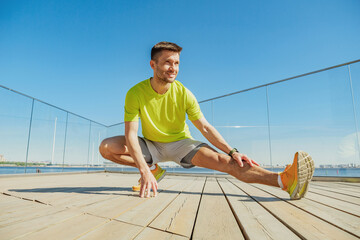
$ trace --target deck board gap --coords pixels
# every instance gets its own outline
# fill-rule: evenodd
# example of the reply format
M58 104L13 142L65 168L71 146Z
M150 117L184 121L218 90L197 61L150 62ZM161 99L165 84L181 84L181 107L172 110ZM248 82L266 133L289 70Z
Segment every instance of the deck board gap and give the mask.
M269 194L280 199L289 204L311 215L333 226L338 228L343 231L344 231L358 238L360 237L350 231L347 230L319 216L296 205L291 203L291 201L288 201L278 197L272 193L266 190L253 185L250 185ZM301 201L299 200L293 200L296 201Z
M353 193L353 195L350 193L344 193L343 191L339 192L341 191L336 191L326 188L323 187L318 185L311 185L311 188L314 188L320 190L325 190L329 192L340 194L356 198L360 198L360 196L358 195L354 195Z
M216 178L216 180L229 206L238 225L245 239L246 240L250 240L250 238L245 230L244 226L241 223L233 207L230 202L221 185L218 180L218 178ZM228 180L227 177L226 179Z
M359 204L345 200L346 199L340 199L336 197L327 195L325 194L320 193L309 190L308 192L309 192L319 195L334 199L342 201L348 203L360 206L360 204Z
M245 193L256 202L261 206L268 212L278 220L284 225L291 231L301 239L306 240L306 238L297 231L278 216L275 214L269 209L261 203L254 198L254 197L250 195L243 189L242 189L233 182L228 179L228 181L229 181L244 192ZM279 199L283 201L281 198L277 198ZM266 191L262 190L263 191L265 192Z
M184 189L182 190L178 193L176 197L173 197L175 198L171 200L159 213L148 223L146 227L149 227L154 220L172 203L176 200L183 191Z
M140 227L145 228L147 227L145 225L145 227L142 225L137 224L129 222L128 222L121 220L113 218L113 219L110 220L115 221L128 224L131 225Z
M150 228L155 230L164 232L175 235L182 237L188 238L187 237L187 236L172 232L165 230L160 229L152 226L147 226L147 228Z
M348 214L352 215L356 217L360 217L360 216L351 212L343 210L339 208L329 205L319 201L317 201L313 199L310 200L315 202L331 208L341 211Z
M208 179L208 177L205 177L205 179L201 193L201 194L198 206L196 213L196 215L192 230L191 235L189 239L192 240L193 238L194 231L196 224L197 220L200 207L204 191L206 183Z

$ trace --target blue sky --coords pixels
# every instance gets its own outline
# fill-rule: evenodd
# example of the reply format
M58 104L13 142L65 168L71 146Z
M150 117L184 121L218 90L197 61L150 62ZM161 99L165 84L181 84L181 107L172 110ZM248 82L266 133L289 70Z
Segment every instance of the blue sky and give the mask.
M132 85L152 75L149 65L150 48L156 43L163 40L176 42L184 48L181 57L181 67L178 77L196 96L199 101L205 99L299 74L357 59L360 55L360 1L354 1L156 1L0 1L0 84L1 84L107 125L122 121L124 100L126 92Z
M360 59L360 0L336 1L234 1L104 1L0 0L0 85L6 86L106 125L122 122L124 101L127 90L136 83L152 76L152 71L149 65L151 47L159 41L172 41L182 46L179 80L194 93L199 101L354 60ZM357 145L352 102L350 91L348 68L343 67L293 81L269 87L268 94L270 113L272 160L270 159L266 94L265 88L218 100L213 103L200 104L204 114L219 130L230 144L237 147L261 163L287 164L295 151L301 149L308 151L317 159L316 164L360 163ZM31 107L31 102L0 88L0 153L13 160L23 160L25 156ZM35 103L29 155L29 160L49 160L55 145L55 162L61 162L63 157L66 114ZM98 159L97 145L108 134L116 135L123 133L123 127L113 127L106 134L102 128L72 116L69 121L66 156L85 163L89 157ZM360 120L360 63L351 66L357 115ZM190 125L193 137L205 141L203 137ZM55 135L55 118L58 123ZM89 128L92 132L89 141Z

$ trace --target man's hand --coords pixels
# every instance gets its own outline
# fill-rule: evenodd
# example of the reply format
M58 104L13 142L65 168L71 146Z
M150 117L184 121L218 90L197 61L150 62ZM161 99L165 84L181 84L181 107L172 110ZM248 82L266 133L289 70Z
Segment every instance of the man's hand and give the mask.
M153 192L153 196L156 197L157 195L158 184L155 178L151 172L149 171L141 175L141 187L139 196L142 198L145 196L145 192L146 194L146 198L149 198L150 196L150 191L152 188Z
M254 165L259 166L259 164L255 161L244 154L243 154L236 152L232 154L232 158L237 161L240 167L244 167L243 160L248 163L252 168Z

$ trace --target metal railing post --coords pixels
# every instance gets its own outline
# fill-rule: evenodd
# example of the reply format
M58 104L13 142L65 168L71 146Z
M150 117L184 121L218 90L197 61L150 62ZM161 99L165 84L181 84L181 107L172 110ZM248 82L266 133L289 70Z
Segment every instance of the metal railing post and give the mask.
M68 119L68 114L70 113L66 112L67 113L66 118L65 133L64 141L63 156L62 171L63 173L64 169L65 155L66 151L66 147L67 135Z
M87 173L89 170L89 164L90 150L91 136L91 124L92 126L91 122L92 123L90 120L89 132L88 145L88 149L87 164Z
M269 105L269 101L268 86L266 86L266 97L267 109L267 113L268 129L268 135L269 139L268 140L269 144L269 148L270 160L271 169L273 169L272 154L271 136L270 123L270 114Z
M213 102L214 102L212 99L211 104L211 124L214 125L214 109ZM215 170L213 170L213 175L215 175Z
M32 125L33 114L34 104L34 99L32 99L32 105L31 114L29 126L28 138L27 145L26 155L25 170L25 174L27 171L27 166L28 158L29 148L30 140Z

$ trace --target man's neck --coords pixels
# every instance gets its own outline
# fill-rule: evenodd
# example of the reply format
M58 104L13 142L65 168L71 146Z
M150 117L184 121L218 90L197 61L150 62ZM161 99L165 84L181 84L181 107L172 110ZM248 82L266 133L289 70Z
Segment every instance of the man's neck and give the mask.
M160 80L157 77L153 76L155 77L151 77L150 82L152 87L154 91L161 95L166 93L169 89L171 85L171 83L166 83Z

